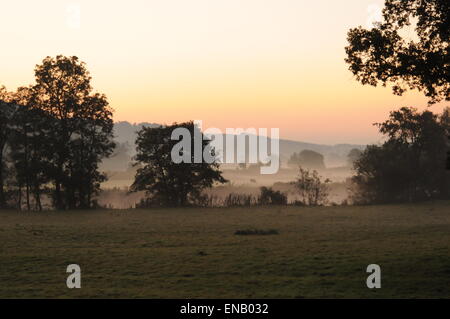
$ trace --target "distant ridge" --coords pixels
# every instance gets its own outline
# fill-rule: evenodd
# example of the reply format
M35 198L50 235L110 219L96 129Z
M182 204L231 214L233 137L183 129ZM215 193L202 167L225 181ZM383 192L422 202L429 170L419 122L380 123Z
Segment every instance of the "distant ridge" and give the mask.
M125 121L121 121L114 124L114 130L115 140L120 143L123 143L127 142L131 145L133 145L136 138L136 132L140 130L143 126L150 127L156 127L160 126L160 124L144 122L140 123L132 123Z
M362 150L366 147L366 145L354 144L337 144L333 145L319 144L284 139L280 139L280 153L281 163L285 164L294 152L300 152L306 149L315 151L324 155L326 167L336 167L346 165L347 160L347 156L351 149L356 148ZM135 133L143 127L157 127L161 124L147 122L137 123L130 123L126 121L121 121L114 124L114 133L116 142L123 144L126 149L128 149L128 154L120 154L104 161L104 165L106 169L126 170L128 167L132 157L135 153L135 147L134 145L137 134Z

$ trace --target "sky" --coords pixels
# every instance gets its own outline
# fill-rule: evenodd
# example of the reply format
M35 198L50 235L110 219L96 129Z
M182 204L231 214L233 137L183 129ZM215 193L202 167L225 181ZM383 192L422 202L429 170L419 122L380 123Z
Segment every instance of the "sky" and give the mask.
M191 120L202 120L204 128L279 128L281 138L324 144L353 143L363 144L379 142L381 137L372 123L386 120L390 111L403 106L414 106L420 109L427 109L427 100L419 93L409 93L401 97L394 96L390 88L361 86L355 79L344 62L347 30L360 25L367 27L379 18L384 0L188 0L129 0L125 1L83 0L76 1L56 0L0 1L0 84L11 90L34 83L34 67L47 56L75 55L85 62L92 77L94 90L106 94L115 112L114 121L147 122L167 124ZM443 105L434 105L431 110L440 113Z

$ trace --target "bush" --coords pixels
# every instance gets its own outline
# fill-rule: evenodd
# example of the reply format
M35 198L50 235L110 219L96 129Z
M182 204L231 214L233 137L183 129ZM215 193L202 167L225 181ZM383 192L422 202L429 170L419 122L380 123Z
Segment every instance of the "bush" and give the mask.
M308 170L300 167L299 175L297 181L293 182L295 186L299 192L300 198L300 202L304 205L317 206L326 204L328 201L328 188L327 184L331 182L328 178L324 182L315 170L311 172Z
M274 191L272 188L262 187L260 189L260 195L258 198L258 204L263 205L287 205L287 196L283 193L279 191Z

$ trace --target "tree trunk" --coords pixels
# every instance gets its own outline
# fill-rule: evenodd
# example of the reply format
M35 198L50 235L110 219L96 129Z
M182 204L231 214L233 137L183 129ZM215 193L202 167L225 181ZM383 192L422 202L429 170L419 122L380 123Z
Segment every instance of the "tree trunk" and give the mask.
M17 207L20 212L21 209L22 193L22 188L20 185L19 187L18 200Z
M30 187L27 182L26 189L26 198L27 210L29 211L31 210L30 201Z
M39 186L36 186L35 189L34 194L35 196L36 208L38 211L42 211L42 208L40 196L40 191Z
M61 183L58 181L56 181L55 184L55 208L58 209L62 209L61 192Z
M6 201L4 191L4 184L3 165L3 146L0 146L0 208L6 208Z

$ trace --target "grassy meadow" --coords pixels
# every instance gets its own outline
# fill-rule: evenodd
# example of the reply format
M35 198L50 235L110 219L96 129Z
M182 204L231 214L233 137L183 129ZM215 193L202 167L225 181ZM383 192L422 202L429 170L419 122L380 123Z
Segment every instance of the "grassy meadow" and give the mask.
M450 298L450 201L417 204L356 207L347 206L306 208L302 207L272 207L197 209L110 210L30 213L9 211L0 212L0 298L283 298ZM366 286L366 267L370 264L380 264L382 272L382 289L369 290ZM66 285L66 266L73 263L81 266L82 289L68 289ZM277 230L271 234L235 235L236 231L254 230Z

